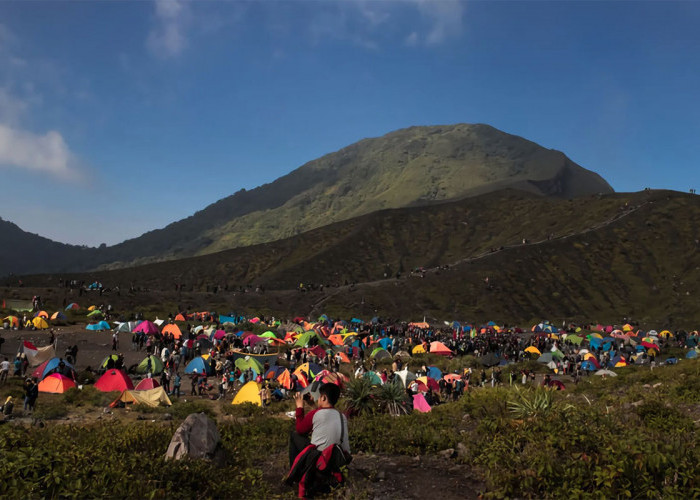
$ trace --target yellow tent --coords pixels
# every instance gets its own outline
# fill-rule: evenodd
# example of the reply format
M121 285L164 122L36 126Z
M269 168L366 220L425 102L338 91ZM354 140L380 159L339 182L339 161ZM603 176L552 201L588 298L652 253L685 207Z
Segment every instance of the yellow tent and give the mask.
M89 311L93 311L98 308L94 305L93 305L89 307L88 310Z
M262 406L260 394L259 393L261 389L260 384L254 381L250 381L240 388L238 392L231 403L235 405L249 402L259 406Z
M530 346L525 349L525 352L541 355L541 352L534 346Z
M426 352L422 344L419 344L414 347L412 351L413 354L425 353Z
M157 387L149 390L127 390L123 391L119 398L113 402L110 406L114 406L119 400L125 403L142 404L151 407L156 407L160 404L167 406L173 405L163 387Z
M47 321L42 317L37 316L33 319L32 323L36 329L45 329L49 328L49 325Z

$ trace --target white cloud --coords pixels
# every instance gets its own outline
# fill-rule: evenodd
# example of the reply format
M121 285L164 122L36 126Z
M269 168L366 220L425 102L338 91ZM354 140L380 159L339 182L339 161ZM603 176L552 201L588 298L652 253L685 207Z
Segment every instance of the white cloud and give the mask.
M436 46L460 35L463 29L463 19L465 8L465 4L464 0L416 0L416 4L420 14L429 23L430 27L428 33L421 38L422 43L429 46ZM416 40L412 40L415 45L419 42L416 35Z
M154 56L164 59L176 57L187 47L186 26L188 22L188 9L186 3L181 0L155 0L156 14L155 12L156 24L152 28L147 38L146 45L148 49Z
M77 175L75 168L77 159L69 149L61 134L56 131L50 131L43 135L39 135L28 131L0 124L0 167L16 167L50 174L65 180L74 180Z
M0 121L7 123L18 123L21 117L26 113L29 106L27 100L18 98L12 95L7 88L0 87Z

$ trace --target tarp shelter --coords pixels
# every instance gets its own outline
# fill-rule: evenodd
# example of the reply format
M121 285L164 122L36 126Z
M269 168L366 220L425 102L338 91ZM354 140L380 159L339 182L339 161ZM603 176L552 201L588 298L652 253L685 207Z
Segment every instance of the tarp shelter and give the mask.
M427 402L422 394L413 394L413 407L415 411L426 413L431 411L431 407Z
M158 357L151 355L149 355L140 362L136 368L136 372L142 374L150 373L155 374L159 374L163 372L164 366L162 361Z
M114 402L109 405L114 408L118 402L137 404L142 404L151 407L156 407L160 405L171 406L172 404L168 396L163 387L157 387L147 390L124 390L120 396Z
M155 321L154 319L154 324L155 324L159 327L161 327L165 322L166 321L158 318L157 317Z
M42 317L37 316L32 321L32 323L36 329L48 329L49 325L47 321Z
M71 379L63 375L57 373L53 373L44 378L38 385L38 392L62 394L70 388L76 386L75 382Z
M258 406L262 406L260 394L260 384L254 381L250 381L241 387L231 403L235 405L246 403L250 403L254 404Z
M88 324L86 327L86 330L95 331L102 331L109 330L111 329L110 324L105 321L99 321L101 322Z
M31 342L23 341L23 351L27 357L28 362L30 367L32 367L40 365L55 357L55 350L54 346L36 347Z
M34 310L34 306L31 300L4 299L2 304L2 308L20 312L28 311L29 312Z
M185 374L191 374L196 370L199 374L205 373L208 375L212 375L214 372L209 362L202 357L198 356L188 363L185 369Z
M103 392L120 391L124 391L128 389L134 389L133 383L124 371L115 369L108 370L95 382L94 387Z
M158 328L153 322L149 321L142 321L132 332L142 332L146 334L154 334L159 332Z
M172 334L175 339L179 339L182 335L182 333L180 329L177 325L173 323L174 324L169 324L164 327L162 331L163 335L167 333Z

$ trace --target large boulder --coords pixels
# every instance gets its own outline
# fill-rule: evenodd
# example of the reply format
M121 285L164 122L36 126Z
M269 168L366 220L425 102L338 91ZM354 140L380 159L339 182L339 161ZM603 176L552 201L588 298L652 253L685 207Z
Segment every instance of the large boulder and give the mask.
M217 450L220 440L220 435L216 426L216 423L203 413L190 414L178 428L174 434L164 457L178 460L183 458L202 459L214 459L217 454Z

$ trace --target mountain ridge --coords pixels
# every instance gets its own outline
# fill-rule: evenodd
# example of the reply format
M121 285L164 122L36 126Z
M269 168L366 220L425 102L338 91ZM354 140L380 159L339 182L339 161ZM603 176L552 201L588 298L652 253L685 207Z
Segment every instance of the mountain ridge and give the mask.
M249 190L240 190L196 212L191 216L110 247L84 250L70 246L58 248L50 246L44 267L32 271L79 270L121 267L212 253L227 249L283 239L309 230L383 209L427 204L473 196L508 188L514 188L545 196L568 197L613 192L612 188L597 174L577 165L562 152L544 148L529 140L503 132L484 124L459 124L440 126L416 126L394 131L378 138L367 138L306 163L274 181ZM25 260L23 265L13 271L21 273L33 270L29 266L37 263ZM21 248L8 261L18 261L24 254ZM0 276L12 269L0 269Z

